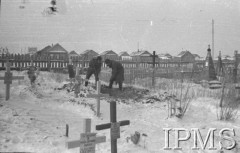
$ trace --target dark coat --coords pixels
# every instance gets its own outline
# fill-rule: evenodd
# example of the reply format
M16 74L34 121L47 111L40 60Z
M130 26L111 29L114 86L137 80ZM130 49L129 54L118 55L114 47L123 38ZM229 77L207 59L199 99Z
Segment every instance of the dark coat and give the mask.
M120 63L116 61L112 60L110 61L111 63L109 65L110 68L112 68L112 75L110 80L117 82L115 83L120 83L124 81L124 69L121 63Z
M98 75L100 73L101 69L101 64L98 63L97 58L92 58L94 59L90 60L89 65L89 69L92 69L94 72L95 73Z
M67 68L68 67L69 78L74 78L75 77L74 66L72 64L68 64Z

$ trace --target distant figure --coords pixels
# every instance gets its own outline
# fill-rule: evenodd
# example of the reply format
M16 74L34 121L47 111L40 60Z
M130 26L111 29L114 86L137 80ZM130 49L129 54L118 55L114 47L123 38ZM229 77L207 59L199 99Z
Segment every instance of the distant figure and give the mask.
M36 79L36 75L35 70L36 72L36 67L32 66L30 66L28 72L27 73L30 80L31 85L33 85L34 84Z
M45 8L42 13L44 16L52 15L56 14L54 13L57 12L57 8L56 4L57 4L56 0L51 0L50 4L52 5L52 6Z
M56 12L57 10L57 6L56 8L57 3L56 0L51 0L51 2L50 2L52 6L52 7L49 8L52 10L52 12Z
M85 85L86 86L88 86L88 81L92 75L93 73L95 77L95 84L96 84L98 80L99 82L99 76L101 69L102 61L102 57L100 56L98 56L90 60L88 69L87 70Z
M72 59L69 59L69 63L67 67L68 69L69 77L71 84L72 82L75 77L74 65L73 64L71 60Z
M110 79L109 88L112 88L112 86L114 82L114 81L119 85L119 89L122 90L122 84L124 80L124 69L121 63L118 62L113 60L107 59L106 58L105 62L108 67L112 68L112 75Z

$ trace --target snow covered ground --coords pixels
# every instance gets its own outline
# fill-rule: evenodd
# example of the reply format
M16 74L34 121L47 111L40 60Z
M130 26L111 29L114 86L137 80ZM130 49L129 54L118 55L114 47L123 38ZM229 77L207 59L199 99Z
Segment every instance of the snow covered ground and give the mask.
M79 152L79 148L73 149L66 149L65 144L68 141L80 139L80 135L83 131L83 118L92 118L92 132L97 132L97 136L106 136L106 143L96 144L96 153L110 153L110 130L95 131L95 125L109 123L110 119L110 113L109 98L102 98L101 103L101 117L97 118L94 113L89 107L82 103L96 104L96 100L92 98L88 98L84 97L74 98L74 93L63 90L54 90L61 87L66 83L67 75L61 75L45 72L41 72L37 79L35 88L31 88L26 72L14 72L13 75L24 75L25 79L21 81L13 81L11 88L11 93L10 100L5 101L5 87L2 80L0 84L0 152L30 152L45 153L75 153ZM121 97L117 97L117 121L126 120L130 120L130 126L124 126L120 128L121 136L118 140L118 152L121 153L214 153L219 152L219 143L220 139L218 132L223 128L234 128L236 135L234 138L238 145L232 150L228 151L224 150L224 153L232 152L236 153L240 152L238 143L240 142L240 123L239 119L233 122L217 121L216 109L219 99L206 97L200 97L191 102L188 110L183 118L181 119L175 117L167 118L167 105L166 101L150 103L135 103L130 98L128 103L123 103ZM190 130L192 128L199 128L204 140L209 128L217 128L215 135L215 146L218 150L190 150L193 145L193 136L187 141L179 143L183 150L164 150L165 140L165 136L163 128L185 128ZM140 142L136 145L128 138L136 132L135 131L141 132ZM172 131L170 134L170 147L174 147L174 139L175 135ZM69 138L65 137L66 124L69 124ZM82 86L82 91L96 92L90 87L86 88ZM4 72L0 72L0 76L3 76Z

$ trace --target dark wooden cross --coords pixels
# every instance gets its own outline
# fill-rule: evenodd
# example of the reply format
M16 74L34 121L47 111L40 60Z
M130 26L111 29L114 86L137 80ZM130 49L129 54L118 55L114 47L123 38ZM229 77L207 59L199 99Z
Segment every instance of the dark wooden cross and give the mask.
M128 120L121 121L117 122L116 119L117 119L116 108L116 103L115 101L111 101L110 104L110 123L108 123L100 125L96 125L96 130L100 130L109 129L110 127L111 131L110 129L111 141L111 153L117 153L117 139L120 138L120 126L130 125L130 121Z
M96 144L106 142L106 136L102 136L96 137L96 133L91 133L91 119L84 119L83 130L84 128L84 133L81 133L80 136L80 140L77 140L66 142L66 148L68 149L80 147L80 153L95 153L95 146Z
M154 89L155 85L155 60L157 56L156 54L155 56L155 51L153 51L152 59L153 61L153 66L152 79L152 86Z
M12 72L10 70L10 63L11 62L7 61L6 68L5 76L4 77L0 77L0 80L4 80L4 84L6 84L6 100L9 100L10 96L10 84L12 84L12 80L23 80L24 78L24 76L13 76Z
M95 98L96 98L97 104L97 116L100 117L100 99L102 96L107 97L110 95L108 94L104 94L100 93L101 89L101 82L99 81L97 81L97 94L90 94L86 97Z

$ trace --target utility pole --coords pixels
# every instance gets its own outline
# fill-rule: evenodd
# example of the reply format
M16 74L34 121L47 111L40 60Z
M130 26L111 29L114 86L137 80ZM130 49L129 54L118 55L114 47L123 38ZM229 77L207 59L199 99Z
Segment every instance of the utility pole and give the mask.
M214 62L214 20L212 18L212 56Z

